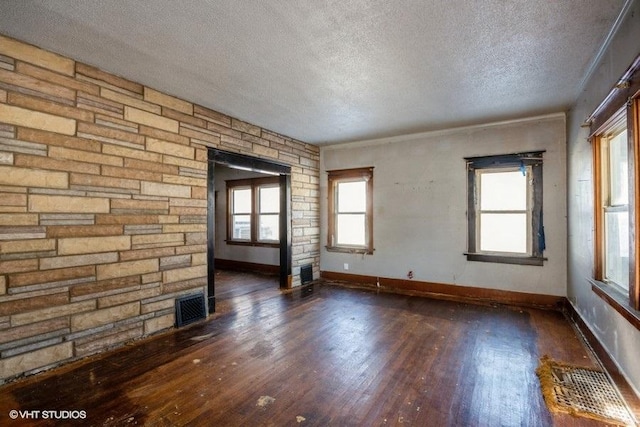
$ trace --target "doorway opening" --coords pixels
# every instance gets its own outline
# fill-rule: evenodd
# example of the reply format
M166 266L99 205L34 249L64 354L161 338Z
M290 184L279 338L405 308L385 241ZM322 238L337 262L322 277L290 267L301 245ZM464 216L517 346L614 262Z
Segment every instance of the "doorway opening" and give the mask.
M276 162L210 148L208 148L208 183L207 206L207 252L208 274L207 300L209 314L214 313L216 300L215 291L215 275L216 239L217 235L225 236L228 231L216 229L216 166L220 169L227 168L276 177L279 190L278 239L278 244L274 245L278 251L277 258L279 262L278 271L280 288L287 288L291 286L292 278L291 268L292 262L291 235L291 167L287 165Z

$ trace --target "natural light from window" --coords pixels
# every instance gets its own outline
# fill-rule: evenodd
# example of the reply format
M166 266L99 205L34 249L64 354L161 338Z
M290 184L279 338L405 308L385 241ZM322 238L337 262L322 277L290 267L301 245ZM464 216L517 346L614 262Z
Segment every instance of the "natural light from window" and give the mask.
M353 182L342 182L337 184L337 216L336 221L337 233L337 245L350 245L361 246L366 244L366 238L365 234L366 226L366 207L367 203L366 196L367 188L366 181L357 181Z
M627 131L625 129L608 139L608 177L609 185L604 187L608 191L609 201L604 209L605 279L616 284L624 290L629 290L629 224L628 205L629 201L628 188L628 162Z
M527 234L528 215L527 208L528 195L527 174L519 170L480 170L479 193L480 208L479 213L479 231L480 251L485 252L503 252L519 254L528 254Z

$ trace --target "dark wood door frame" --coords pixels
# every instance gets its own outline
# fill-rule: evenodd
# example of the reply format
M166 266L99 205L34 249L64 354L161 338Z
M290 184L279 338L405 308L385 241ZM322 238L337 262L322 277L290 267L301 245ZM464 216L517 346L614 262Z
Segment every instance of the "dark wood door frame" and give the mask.
M208 278L207 297L210 314L215 312L215 164L279 176L280 202L279 229L280 233L280 257L279 282L281 288L291 287L292 256L291 209L291 167L280 163L215 149L209 147L208 152L207 235L207 250Z

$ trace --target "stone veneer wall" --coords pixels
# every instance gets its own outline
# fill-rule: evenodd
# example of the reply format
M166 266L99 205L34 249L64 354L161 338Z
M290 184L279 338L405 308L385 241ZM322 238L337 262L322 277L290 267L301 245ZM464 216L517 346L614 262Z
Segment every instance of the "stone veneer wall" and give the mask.
M277 161L292 165L292 205L293 265L295 274L302 264L312 263L317 274L319 258L319 148L300 142L16 40L0 36L0 384L21 374L32 373L173 327L175 297L207 290L206 246L207 146Z

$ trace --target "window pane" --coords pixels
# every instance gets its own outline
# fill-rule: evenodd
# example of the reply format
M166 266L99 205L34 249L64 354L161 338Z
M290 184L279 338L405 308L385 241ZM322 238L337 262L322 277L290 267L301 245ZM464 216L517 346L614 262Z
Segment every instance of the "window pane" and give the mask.
M620 212L605 212L604 218L605 222L605 279L613 282L626 290L630 289L629 288L629 225L628 212L624 211Z
M480 210L526 210L527 206L527 177L519 170L517 171L495 172L486 172L480 173Z
M338 183L337 187L338 195L337 207L338 212L366 212L366 181L358 181L356 182L346 182Z
M365 246L365 214L339 214L336 221L337 231L337 245L354 245Z
M611 206L628 205L628 158L627 133L626 129L609 140L610 164L610 200Z
M275 241L279 240L279 215L259 215L259 233L258 240L264 240Z
M232 190L233 202L233 213L251 213L251 188L245 189L236 189Z
M233 229L232 238L235 239L246 240L250 240L251 236L250 215L233 215L232 220L232 231Z
M259 205L260 213L279 213L279 187L259 187Z
M481 214L480 219L480 251L496 252L527 253L527 215L523 213L511 214Z

